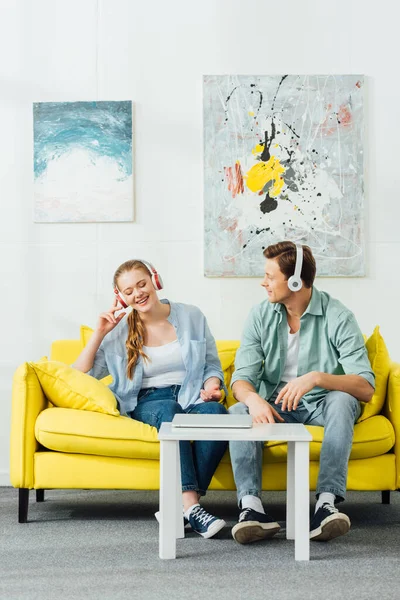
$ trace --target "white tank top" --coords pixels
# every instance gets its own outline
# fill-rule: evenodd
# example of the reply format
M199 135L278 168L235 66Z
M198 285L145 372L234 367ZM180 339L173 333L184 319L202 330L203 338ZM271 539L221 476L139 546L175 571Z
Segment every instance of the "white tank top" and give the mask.
M284 370L281 379L284 382L288 382L296 378L297 378L298 368L299 339L300 337L300 329L295 333L290 333L290 328L288 325L288 335L287 352L287 356Z
M183 362L181 348L178 339L165 345L154 347L143 346L143 350L148 357L149 361L143 360L143 375L142 388L159 387L167 387L173 385L181 385L186 374L186 370Z

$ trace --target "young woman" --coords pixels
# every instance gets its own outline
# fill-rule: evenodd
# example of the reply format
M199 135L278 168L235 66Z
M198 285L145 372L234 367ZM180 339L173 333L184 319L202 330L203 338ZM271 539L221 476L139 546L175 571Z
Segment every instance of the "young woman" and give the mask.
M115 298L111 308L100 315L96 329L89 342L73 366L99 379L111 374L113 378L111 389L116 396L121 413L160 429L162 422L170 422L176 413L227 413L225 407L219 403L224 380L214 338L211 334L205 317L197 307L158 299L157 291L163 288L161 278L150 262L139 260L133 260L123 263L116 271L113 279ZM212 537L225 525L224 521L210 514L200 507L199 498L205 494L214 473L227 447L227 443L220 441L181 441L180 445L182 488L184 515L194 531L206 538ZM125 320L125 313L115 313L131 306L132 310Z

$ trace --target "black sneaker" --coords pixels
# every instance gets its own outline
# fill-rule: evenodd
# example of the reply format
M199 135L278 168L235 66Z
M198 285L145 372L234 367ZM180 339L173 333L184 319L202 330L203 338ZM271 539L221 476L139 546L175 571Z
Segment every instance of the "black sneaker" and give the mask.
M280 529L280 525L267 514L261 513L250 508L245 508L240 513L238 522L232 529L232 536L239 543L244 544L257 541L271 537L277 533Z
M312 518L310 528L310 539L316 541L326 541L345 534L349 531L351 524L348 516L340 512L332 504L324 503L316 512Z
M194 531L206 539L213 537L217 533L226 525L225 521L212 515L206 511L199 505L194 507L189 515L189 522L193 531Z

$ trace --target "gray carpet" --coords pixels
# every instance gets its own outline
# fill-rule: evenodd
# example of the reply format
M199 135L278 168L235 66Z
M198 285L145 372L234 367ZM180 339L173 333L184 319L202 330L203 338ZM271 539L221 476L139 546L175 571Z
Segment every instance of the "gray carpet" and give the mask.
M230 492L210 492L202 505L225 519L229 526L214 539L204 540L192 532L177 542L177 560L161 561L158 557L158 526L153 514L158 507L158 492L47 491L45 503L37 503L32 491L27 525L17 523L17 491L9 488L0 488L1 539L0 580L0 597L8 600L133 599L149 600L163 598L181 600L271 598L275 600L316 598L323 600L338 598L345 600L379 599L383 600L400 598L400 493L392 492L390 505L381 505L379 493L349 493L347 501L342 507L353 522L350 534L327 543L311 543L311 562L294 562L294 543L286 540L284 531L271 540L245 546L234 543L229 530L236 520L235 494ZM272 515L284 526L285 514L285 493L264 494Z

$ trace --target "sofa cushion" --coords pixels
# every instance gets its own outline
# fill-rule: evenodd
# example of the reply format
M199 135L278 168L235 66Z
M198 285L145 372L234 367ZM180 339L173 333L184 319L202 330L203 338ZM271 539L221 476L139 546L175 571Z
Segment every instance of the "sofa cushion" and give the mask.
M71 367L60 362L54 361L42 361L35 363L29 363L35 371L45 395L51 403L58 407L79 409L83 410L100 412L115 416L119 415L117 408L116 398L108 387L94 378Z
M374 457L385 454L393 447L395 440L395 433L391 422L385 417L381 415L377 415L367 420L355 425L354 432L353 444L350 456L350 460L355 460ZM265 443L263 455L265 463L277 463L286 462L287 458L287 444L283 442L275 441ZM324 432L324 428L315 426L306 426L307 430L311 433L313 439L310 445L310 461L319 461ZM225 455L222 460L224 462L229 462L229 456Z
M40 413L36 421L35 432L36 439L42 446L55 451L126 458L138 458L159 459L158 431L153 427L130 418L121 416L117 417L98 413L59 408L49 408ZM389 451L394 446L394 430L389 420L380 415L371 418L355 426L353 445L350 459L358 459L378 456ZM266 462L285 462L287 457L287 444L277 441L265 443L264 456ZM323 427L307 427L313 437L310 447L310 460L319 460L323 437ZM229 453L227 452L222 462L229 462Z
M49 408L40 413L35 423L35 437L40 444L48 449L63 452L126 458L138 458L159 459L159 448L157 430L149 425L124 416L115 417L110 415L87 411L59 408Z
M391 361L387 347L377 325L366 343L367 350L372 369L375 375L375 391L371 400L367 403L361 402L362 411L360 416L358 422L364 421L370 417L381 413L386 397L387 384Z
M392 424L384 415L377 415L355 425L354 430L353 443L350 458L354 460L368 458L381 455L387 453L394 446L395 440L395 432ZM308 428L313 437L313 443L310 445L317 444L322 447L324 431L322 427L309 426ZM320 453L318 449L318 458ZM312 457L311 449L310 453Z

